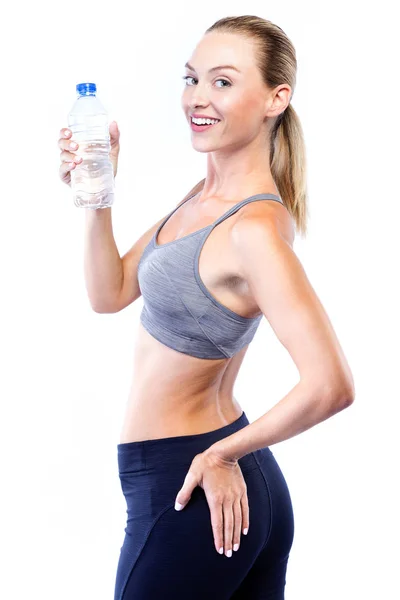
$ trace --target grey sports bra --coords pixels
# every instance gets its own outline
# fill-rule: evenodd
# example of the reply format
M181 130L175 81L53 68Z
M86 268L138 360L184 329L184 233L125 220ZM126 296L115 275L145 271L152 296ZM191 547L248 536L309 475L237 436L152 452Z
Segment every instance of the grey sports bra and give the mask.
M237 314L221 303L209 292L201 279L198 266L200 253L207 237L216 226L249 202L268 199L283 203L280 197L273 194L256 194L245 199L233 206L213 223L183 237L161 245L157 243L157 235L170 216L181 206L196 194L194 194L169 213L159 226L143 252L138 265L138 281L144 303L140 316L141 323L152 336L165 345L175 350L195 357L207 359L229 358L252 341L263 315L249 318Z

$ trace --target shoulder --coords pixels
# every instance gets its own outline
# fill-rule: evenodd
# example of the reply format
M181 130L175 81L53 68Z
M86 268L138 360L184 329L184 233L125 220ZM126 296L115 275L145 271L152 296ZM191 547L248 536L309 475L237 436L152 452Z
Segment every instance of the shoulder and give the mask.
M256 243L261 242L273 244L277 242L279 238L284 241L292 247L295 239L295 232L294 221L287 208L279 202L266 200L248 203L240 212L239 216L232 229L233 242L243 247L244 243L252 241Z
M287 209L281 204L277 202L266 202L262 208L246 205L250 210L234 223L231 234L230 242L238 274L246 282L256 304L271 323L279 315L289 314L289 303L292 303L291 308L295 313L294 304L298 302L299 298L307 296L309 289L304 270L293 248L294 231L292 219ZM261 202L254 202L253 204L261 204Z

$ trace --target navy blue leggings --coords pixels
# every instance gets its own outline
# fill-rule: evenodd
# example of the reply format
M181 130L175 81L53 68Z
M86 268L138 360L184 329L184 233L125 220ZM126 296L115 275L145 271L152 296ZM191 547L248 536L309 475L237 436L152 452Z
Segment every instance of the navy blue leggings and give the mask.
M118 464L120 481L127 505L127 521L117 569L114 600L274 600L283 600L288 559L294 536L294 522L292 504L288 488L280 468L270 449L266 447L246 455L238 461L246 483L249 506L249 530L247 535L242 534L238 551L232 552L232 556L220 555L215 548L210 511L204 490L197 485L186 507L180 513L174 509L175 500L195 455L204 451L214 443L248 425L249 421L244 412L239 418L227 426L205 433L118 444Z

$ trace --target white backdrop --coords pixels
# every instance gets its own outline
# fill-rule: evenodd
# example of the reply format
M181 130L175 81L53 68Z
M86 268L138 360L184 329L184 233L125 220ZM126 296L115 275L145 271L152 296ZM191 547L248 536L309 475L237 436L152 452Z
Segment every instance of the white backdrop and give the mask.
M394 598L398 592L397 572L400 498L396 489L398 474L399 335L398 238L399 205L398 26L388 3L292 1L276 3L224 0L193 5L172 0L166 4L86 1L58 3L39 1L8 6L2 20L2 118L1 355L1 560L0 596L9 600L32 597L44 600L111 600L119 552L124 533L126 507L118 479L116 450L130 384L133 353L142 298L118 314L95 314L89 306L83 275L84 210L74 207L70 189L59 181L59 132L75 99L76 82L95 81L100 99L121 130L121 150L113 213L114 233L121 256L143 232L175 206L205 174L206 157L191 148L191 134L180 105L184 64L207 27L223 16L254 13L280 25L297 48L298 82L292 101L303 125L307 149L311 216L308 237L295 243L295 249L335 328L354 375L357 394L353 406L303 434L272 447L289 485L295 512L295 536L287 573L287 600L340 600ZM243 363L234 394L252 422L280 400L297 382L297 369L264 318Z

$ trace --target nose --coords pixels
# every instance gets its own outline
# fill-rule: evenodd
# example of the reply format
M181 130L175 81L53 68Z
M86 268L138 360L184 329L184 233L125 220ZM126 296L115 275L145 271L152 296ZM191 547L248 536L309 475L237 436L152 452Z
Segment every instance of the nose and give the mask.
M190 93L189 104L190 108L193 109L199 107L204 107L208 106L209 102L206 94L206 90L198 84L194 87L193 85Z

